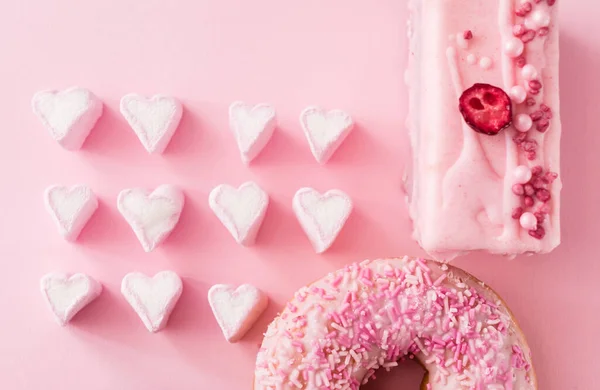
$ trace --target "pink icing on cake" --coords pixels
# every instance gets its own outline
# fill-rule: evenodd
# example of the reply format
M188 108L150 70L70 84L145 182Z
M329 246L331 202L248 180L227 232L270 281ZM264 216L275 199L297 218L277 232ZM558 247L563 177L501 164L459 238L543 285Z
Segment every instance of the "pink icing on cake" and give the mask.
M406 183L410 213L414 223L414 237L427 252L438 259L449 260L462 253L474 250L484 250L498 254L547 253L560 244L559 198L562 185L559 176L559 149L561 128L559 113L557 8L552 1L490 0L410 0L411 19L409 23L410 56L406 80L410 91L409 125L413 155L412 167ZM459 98L464 91L478 83L489 84L503 89L512 99L513 123L493 136L477 133L465 123L458 109ZM540 215L535 231L524 227L518 221L523 211ZM527 183L515 179L515 175L523 175L521 166L542 170ZM513 187L516 183L534 189L522 194L515 194ZM470 31L467 46L452 38L458 35L464 39L465 31Z
M254 390L329 389L356 389L374 377L377 369L391 369L406 357L418 359L429 372L427 388L432 390L493 389L538 389L531 361L529 347L506 306L492 290L462 270L435 262L405 257L400 259L368 260L330 274L309 286L301 288L279 316L269 326L257 358Z

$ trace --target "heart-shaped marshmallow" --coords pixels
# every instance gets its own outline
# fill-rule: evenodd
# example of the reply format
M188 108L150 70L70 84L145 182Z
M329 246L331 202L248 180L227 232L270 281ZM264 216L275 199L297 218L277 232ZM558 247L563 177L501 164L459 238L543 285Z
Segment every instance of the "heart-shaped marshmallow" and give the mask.
M300 116L300 121L312 152L317 161L322 164L326 162L343 142L355 125L350 115L341 110L336 110L326 111L318 107L311 106L305 109Z
M121 290L122 294L141 319L147 329L151 332L156 332L165 327L168 321L170 315L182 293L183 289L182 281L177 274L171 271L162 271L151 277L138 272L129 273L122 279Z
M333 243L343 227L351 213L353 207L351 199L348 195L341 191L337 190L331 190L322 195L312 188L300 188L293 197L293 209L300 224L307 235L317 253L321 253L328 249Z
M179 189L171 185L161 185L151 192L141 189L128 189L121 191L118 197L117 204L118 209L132 228L146 252L150 252L162 242L171 232L179 221L180 215L184 205L184 195Z
M59 228L61 235L68 240L75 240L78 236L85 225L98 207L98 202L96 197L92 190L87 186L81 185L74 186L70 188L63 186L59 186L55 185L48 188L45 192L44 197L46 206Z
M99 118L102 114L103 104L92 92L83 88L73 87L60 91L50 90L37 92L32 98L32 107L35 114L50 132L52 136L60 145L69 150L76 150L80 148Z
M102 285L91 277L82 273L78 273L71 276L60 273L51 273L42 277L40 284L41 290L43 295L50 307L57 321L63 326L69 322L78 312L100 295L102 289Z
M259 154L269 141L276 127L276 113L273 106L266 104L259 104L252 107L242 102L235 102L230 105L229 114L230 126L235 135L241 155L242 161L247 164Z
M215 214L232 235L239 244L246 245L254 243L257 234L263 221L268 206L269 200L268 195L256 183L248 182L243 184L237 189L231 186L224 184L218 186L212 190L209 196L209 205Z
M229 285L223 285L219 284L211 287L208 293L208 300L217 321L227 341L231 342L235 342L241 339L254 324L267 307L268 303L268 297L260 290L252 285L246 284L242 285L237 288Z
M178 127L182 114L183 109L179 101L172 97L160 95L156 95L150 98L145 97L137 94L129 94L122 97L120 104L120 110L122 114L133 129L143 145L149 153L154 153L159 154L163 152Z

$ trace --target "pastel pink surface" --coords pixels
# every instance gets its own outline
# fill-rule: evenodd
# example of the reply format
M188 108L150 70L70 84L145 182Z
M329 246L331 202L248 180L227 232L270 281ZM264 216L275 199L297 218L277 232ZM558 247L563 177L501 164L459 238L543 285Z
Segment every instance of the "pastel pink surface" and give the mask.
M401 85L408 47L403 31L407 15L405 1L309 0L299 3L270 0L238 1L160 1L108 0L100 2L23 0L5 3L0 31L1 66L0 83L7 92L0 97L3 130L1 178L9 190L0 192L4 223L0 227L0 258L9 277L0 286L0 312L5 314L0 330L0 387L8 389L136 389L251 389L256 354L267 324L299 287L357 259L397 255L424 255L410 237L411 229L401 193L401 175L406 164L408 141L404 126L408 98ZM597 169L600 164L600 134L597 130L597 108L600 104L600 46L597 1L557 1L561 9L561 91L563 135L562 244L548 256L519 257L512 263L496 256L476 255L457 259L456 263L491 285L509 304L531 345L541 390L599 389L595 362L600 304L597 236L600 232ZM78 153L68 152L57 146L31 111L30 100L35 91L83 84L104 101L104 113ZM121 188L154 188L163 182L178 185L187 196L179 224L160 247L146 254L114 206ZM301 186L342 189L353 198L354 210L339 238L325 254L316 256L289 207L294 193ZM186 108L179 127L162 156L149 156L119 112L119 98L132 90L147 95L163 90L178 98ZM270 205L255 246L248 248L237 245L211 212L207 200L210 190L220 183L240 183L255 180L270 195ZM168 268L182 276L184 291L164 331L150 335L119 292L122 276L135 270L151 275ZM251 283L269 294L271 305L242 341L230 346L223 337L205 298L211 285L225 280L232 284ZM92 187L101 204L74 245L66 244L53 229L39 196L49 184L82 182ZM103 284L104 292L64 328L54 325L37 287L41 276L53 270L87 273ZM268 101L276 107L279 127L261 154L246 169L228 126L228 105L237 98L250 102ZM307 104L344 108L358 125L324 167L318 165L311 153L297 118ZM422 370L409 363L365 386L366 390L417 388Z

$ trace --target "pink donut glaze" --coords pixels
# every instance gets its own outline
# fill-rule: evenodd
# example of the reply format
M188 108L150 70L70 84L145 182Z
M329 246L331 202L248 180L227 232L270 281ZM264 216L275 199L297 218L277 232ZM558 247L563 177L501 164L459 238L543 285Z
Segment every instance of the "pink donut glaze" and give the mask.
M532 390L537 388L529 347L506 306L494 292L469 274L457 268L430 261L405 257L396 259L366 260L330 274L309 286L300 289L282 313L269 326L257 358L254 390L355 389L375 377L374 372L380 368L390 369L407 355L416 357L429 372L427 390L490 389Z

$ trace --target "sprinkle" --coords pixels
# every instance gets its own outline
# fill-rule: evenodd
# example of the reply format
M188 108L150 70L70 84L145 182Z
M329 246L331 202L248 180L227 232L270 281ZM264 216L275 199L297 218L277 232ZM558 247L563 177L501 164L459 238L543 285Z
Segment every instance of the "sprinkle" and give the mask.
M343 274L339 274L332 280L331 284L333 287L337 287L341 282L343 279Z
M436 287L441 285L443 281L447 278L447 273L446 275L445 273L440 276L434 281L433 285L436 286Z

